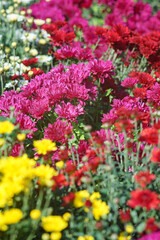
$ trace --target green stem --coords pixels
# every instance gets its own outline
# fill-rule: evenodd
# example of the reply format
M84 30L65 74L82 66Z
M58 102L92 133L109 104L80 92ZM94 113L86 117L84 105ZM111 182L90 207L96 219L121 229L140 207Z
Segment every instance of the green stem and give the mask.
M4 89L3 78L1 74L1 95L3 95Z

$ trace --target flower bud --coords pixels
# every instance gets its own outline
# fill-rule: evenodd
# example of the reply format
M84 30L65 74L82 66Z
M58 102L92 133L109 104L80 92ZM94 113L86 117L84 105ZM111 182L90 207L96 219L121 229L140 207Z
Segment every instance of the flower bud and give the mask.
M11 49L8 47L5 48L5 53L8 53L6 54L10 53Z
M25 47L24 50L26 53L30 51L30 48L29 47Z
M34 220L37 219L41 216L41 211L38 209L33 209L30 213L31 220L32 219Z
M84 128L85 133L86 132L90 132L92 130L92 126L90 125L85 125Z
M4 73L3 72L3 68L0 67L0 74Z
M46 18L46 23L49 24L50 24L52 20L50 19L52 18Z
M106 123L105 122L102 126L102 128L106 129L110 128L110 124Z
M46 40L44 39L40 39L39 42L40 45L45 45L46 44Z
M33 71L29 71L28 74L29 77L31 77L35 74L34 73Z
M33 57L38 55L38 51L35 49L31 49L30 52L31 56L33 56Z
M27 22L30 24L34 23L33 22L33 18L27 18Z
M20 13L22 16L26 16L24 15L26 14L24 10L20 11Z
M20 134L17 134L17 139L20 141L24 141L26 137L26 134L22 133L18 133Z
M10 67L9 65L5 65L4 68L5 73L6 72L9 71Z
M43 240L49 240L50 239L50 235L48 233L44 233L44 235L43 233L41 237L42 239Z
M111 236L111 240L117 240L118 238L117 234L115 233L114 232Z
M27 14L31 14L32 12L32 10L31 9L27 9Z
M41 19L35 19L34 22L36 25L40 27L41 26L45 23L45 21Z
M17 47L17 43L16 42L12 42L11 45L14 49L15 48Z

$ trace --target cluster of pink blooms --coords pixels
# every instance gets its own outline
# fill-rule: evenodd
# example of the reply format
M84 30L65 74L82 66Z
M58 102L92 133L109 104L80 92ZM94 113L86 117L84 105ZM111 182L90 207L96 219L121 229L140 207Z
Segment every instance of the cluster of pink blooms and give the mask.
M84 108L87 100L95 99L97 95L97 87L94 82L89 80L89 77L93 76L101 79L103 83L105 77L112 80L110 77L114 74L113 71L113 64L109 61L98 60L94 59L87 64L82 63L74 64L67 66L60 64L56 67L52 69L49 73L37 76L30 82L22 88L20 93L12 91L8 91L4 92L4 95L0 97L0 107L2 116L8 117L10 113L10 106L14 107L14 112L17 121L22 129L29 129L36 132L35 123L43 117L45 112L50 112L55 106L55 111L58 115L58 119L63 118L69 121L75 121L75 118L84 113Z
M135 30L140 33L143 34L148 33L151 31L159 31L160 29L160 11L159 11L154 15L152 15L152 8L148 3L144 3L141 1L134 2L131 0L119 0L115 1L111 0L111 1L106 0L102 1L98 1L109 5L110 7L111 5L112 12L109 14L107 14L105 21L107 25L113 26L115 24L119 23L129 27L131 30Z
M91 5L92 1L92 0L79 1L73 0L53 0L49 1L41 0L40 2L33 4L30 8L32 11L32 15L34 18L46 20L44 19L49 18L53 21L51 22L58 21L64 21L67 19L68 19L67 26L64 28L68 29L68 30L73 28L73 25L79 25L79 23L83 26L87 26L88 24L87 20L82 17L82 12L80 8L80 7L84 7L87 8Z
M138 32L142 34L148 33L151 31L160 31L160 10L154 15L152 15L152 8L148 3L144 3L140 1L135 2L131 0L98 0L99 4L103 4L107 7L110 7L110 13L107 12L105 21L106 25L112 26L118 23L128 27L132 30L136 30ZM32 14L35 18L39 18L43 19L50 18L54 21L60 20L63 21L69 19L67 24L66 29L72 29L75 24L80 25L87 30L88 26L89 28L87 20L82 17L82 12L80 8L89 8L94 0L87 0L83 1L79 0L56 0L58 1L53 0L49 1L41 0L41 1L32 5L31 8L33 13Z

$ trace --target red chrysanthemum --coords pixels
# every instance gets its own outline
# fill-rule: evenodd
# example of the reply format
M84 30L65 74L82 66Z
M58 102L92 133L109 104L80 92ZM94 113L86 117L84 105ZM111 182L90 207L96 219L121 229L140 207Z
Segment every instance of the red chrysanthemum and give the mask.
M16 75L16 74L12 76L11 75L11 80L14 80L19 79L20 75Z
M71 32L67 33L65 31L61 30L58 30L54 31L51 35L51 42L53 45L54 46L61 46L65 43L71 43L76 36L74 33L75 32Z
M152 150L152 156L150 160L155 163L160 163L160 149L156 148Z
M149 233L157 231L159 227L157 223L155 222L155 218L151 218L147 219L145 230L148 234Z
M59 174L56 176L55 176L52 178L54 182L54 184L52 188L53 192L57 187L68 186L69 184L69 183L66 179L65 175L60 173L61 174Z
M115 123L116 131L121 132L123 130L125 130L127 132L131 132L133 130L134 126L130 121L131 120L123 119L119 119L119 121Z
M131 192L131 197L132 197L127 203L131 208L135 208L139 206L142 207L146 208L147 212L148 211L151 209L158 209L160 204L160 202L158 194L149 190L150 189L145 190L137 189L136 190Z
M158 143L158 131L154 128L146 128L144 129L143 129L140 135L139 141L140 139L140 141L144 141L148 143L148 144L157 145Z
M62 198L64 203L63 206L65 206L74 200L75 196L76 195L72 192L71 192Z
M73 173L76 169L76 164L75 166L72 162L68 161L67 160L66 165L65 170L64 168L65 173L72 174L73 174Z
M97 26L95 29L96 34L101 37L104 36L102 35L108 31L106 28L105 28Z
M30 79L35 77L36 75L40 75L44 73L44 71L38 68L34 68L28 71L26 72L28 73L23 73L22 75L25 79L26 80L30 80ZM30 75L29 77L29 73L33 73Z
M34 58L23 60L22 62L25 66L29 66L37 63L38 59L39 58L35 58L34 56Z
M122 222L129 222L131 219L130 210L129 209L125 211L126 210L120 209L119 212L120 218Z
M152 77L149 73L143 73L143 72L141 73L132 71L129 75L129 76L133 78L137 78L139 80L138 83L141 84L142 84L143 88L148 89L152 87L156 82L156 79Z
M137 175L134 176L135 179L137 183L138 182L142 188L145 188L147 183L150 184L152 180L153 180L157 177L153 174L152 174L148 171L144 172L140 171Z
M147 92L146 88L135 88L137 89L133 89L133 91L134 97L144 99L148 98L147 97Z

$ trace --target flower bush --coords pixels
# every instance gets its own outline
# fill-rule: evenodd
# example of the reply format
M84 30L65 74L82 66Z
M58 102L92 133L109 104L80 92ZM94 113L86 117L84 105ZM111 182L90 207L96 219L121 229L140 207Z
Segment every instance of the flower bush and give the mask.
M140 1L104 0L73 0L69 1L61 0L14 0L0 2L0 21L0 88L1 92L0 99L0 239L20 240L24 238L28 240L57 240L61 239L86 240L158 240L160 236L160 167L160 83L160 15L154 0L151 4Z

